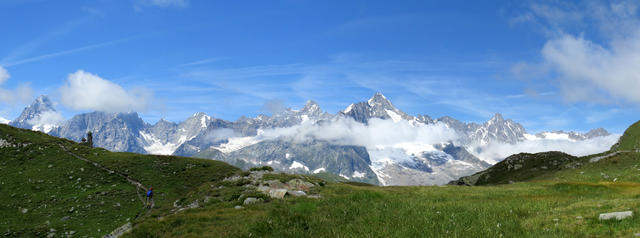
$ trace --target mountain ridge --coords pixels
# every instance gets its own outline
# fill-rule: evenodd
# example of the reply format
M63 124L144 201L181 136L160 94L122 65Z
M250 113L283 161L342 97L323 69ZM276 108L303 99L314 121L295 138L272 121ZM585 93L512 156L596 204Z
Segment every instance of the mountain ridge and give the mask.
M262 133L269 129L271 133L282 128L301 130L308 127L322 128L326 125L352 120L367 127L375 118L375 122L388 121L394 124L405 124L414 128L443 125L460 136L459 141L445 141L432 145L389 145L382 147L370 147L366 149L367 157L371 156L374 161L368 164L380 183L389 185L394 184L400 185L428 183L432 184L445 183L460 176L464 176L488 168L489 164L473 155L470 146L475 144L484 145L494 142L513 144L531 139L542 139L551 135L557 137L561 133L532 135L528 134L522 125L497 113L488 121L481 123L467 123L448 116L434 119L427 115L412 116L395 107L387 97L378 92L366 101L355 103L335 114L326 113L314 100L308 100L303 107L297 110L288 108L281 112L269 116L261 114L254 118L242 117L233 122L211 117L203 112L199 112L178 123L162 119L153 124L145 123L136 112L122 113L90 112L77 115L50 130L49 134L78 141L89 131L93 132L96 146L116 151L156 154L171 154L181 156L200 156L207 153L214 159L222 160L227 159L236 151L260 143L264 140L280 140L276 138L263 138ZM44 112L56 111L49 99L43 95L22 113L33 118ZM607 131L596 129L586 134L571 132L565 137L582 140L595 136L609 135ZM364 173L370 179L373 173L354 170L345 171L332 165L332 173L354 179L353 175ZM327 160L346 159L356 158L346 157L343 150L330 146L325 148L335 150ZM287 158L281 158L282 162L288 165L276 168L286 172L295 172ZM295 161L304 164L317 164L312 155L307 161ZM295 148L287 143L277 144L283 148ZM22 116L14 121L25 121L26 116ZM323 146L321 142L314 142L313 146ZM249 159L235 157L235 161L243 159L250 163ZM29 125L23 125L30 129L39 129ZM271 156L266 152L260 156L267 157ZM418 152L408 152L417 148ZM264 165L260 163L251 163L255 165ZM310 173L313 171L297 171Z

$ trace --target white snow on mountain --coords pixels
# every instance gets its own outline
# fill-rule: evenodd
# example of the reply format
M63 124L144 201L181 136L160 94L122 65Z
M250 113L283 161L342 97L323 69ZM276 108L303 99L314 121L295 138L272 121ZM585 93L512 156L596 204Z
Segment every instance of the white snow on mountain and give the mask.
M355 170L352 176L354 178L364 178L366 175L367 174L362 172L356 171Z
M294 160L289 168L290 170L299 169L304 169L305 171L309 171L309 168L303 164L299 162L295 161Z
M2 117L0 117L0 124L7 124L11 121Z
M327 171L326 170L325 168L320 168L316 169L312 172L315 174L323 172Z
M343 113L347 113L351 112L351 111L353 108L354 104L353 103L351 104L344 110L343 109Z
M59 126L60 125L46 124L41 124L37 125L33 125L31 129L35 131L40 131L46 133L48 133L54 129L58 128Z
M139 132L143 139L147 145L143 147L149 154L164 155L171 155L186 139L186 137L181 137L178 143L162 143L160 139L154 137L153 135L142 132Z
M236 137L228 138L228 142L226 143L221 144L218 146L212 147L224 153L230 153L237 150L244 148L244 147L259 143L262 140L256 136L251 136L247 137Z
M394 122L398 122L402 120L404 119L398 114L391 110L387 109L385 109L385 111Z
M200 120L201 124L202 129L203 128L207 128L207 122L212 119L209 116L205 115L203 115Z

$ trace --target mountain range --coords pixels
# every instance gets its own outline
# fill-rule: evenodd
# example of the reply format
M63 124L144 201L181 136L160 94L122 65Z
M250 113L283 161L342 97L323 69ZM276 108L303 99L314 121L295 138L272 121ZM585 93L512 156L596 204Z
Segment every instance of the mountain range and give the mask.
M94 112L79 114L67 120L55 119L57 111L48 96L40 96L9 124L13 126L41 131L56 136L78 141L89 131L93 132L94 145L114 151L201 157L225 161L243 168L268 165L279 171L301 173L331 173L351 180L386 185L422 185L443 184L488 168L493 162L484 158L480 158L474 149L494 142L512 144L530 140L552 139L578 141L611 135L601 128L584 133L556 131L528 134L522 125L497 113L489 120L481 124L462 122L447 116L435 119L425 115L411 116L397 108L382 93L376 93L369 100L352 104L336 114L325 113L315 101L308 101L301 110L288 109L273 115L260 115L254 118L243 117L233 122L211 117L202 112L196 113L180 123L171 122L162 119L154 124L145 123L136 112L122 113ZM440 141L401 141L384 142L384 134L367 135L363 128L392 128L390 134L397 127L420 132L414 135L421 138L437 129L455 133L455 138L447 138ZM354 134L355 140L324 136L333 133ZM373 142L359 143L364 140Z

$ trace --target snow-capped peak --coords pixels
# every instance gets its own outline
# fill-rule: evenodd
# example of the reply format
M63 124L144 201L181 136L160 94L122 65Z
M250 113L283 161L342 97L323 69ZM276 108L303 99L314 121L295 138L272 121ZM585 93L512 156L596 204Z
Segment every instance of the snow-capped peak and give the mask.
M319 106L316 102L312 100L308 100L305 105L301 110L302 113L309 114L314 114L320 111L320 107Z
M391 105L391 103L382 93L378 92L377 92L367 101L370 106L381 105L385 106L387 105Z
M488 121L493 122L500 122L504 121L504 120L503 116L499 113L495 113L495 115Z
M52 129L58 126L58 125L63 119L61 115L56 111L52 102L46 95L42 95L36 98L34 102L24 109L20 116L13 121L12 120L9 124L16 127L38 130L45 132L48 132Z
M347 108L342 111L343 113L347 113L351 112L351 111L353 108L354 104L352 104L354 103L350 104Z

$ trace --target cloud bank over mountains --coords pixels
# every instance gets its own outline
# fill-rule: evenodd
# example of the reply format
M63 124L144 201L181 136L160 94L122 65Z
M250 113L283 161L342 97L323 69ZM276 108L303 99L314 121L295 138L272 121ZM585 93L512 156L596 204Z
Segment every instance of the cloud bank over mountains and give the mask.
M433 124L412 123L405 120L395 121L388 119L371 118L367 124L355 121L351 118L342 117L329 121L316 123L306 122L286 128L272 128L259 131L255 137L244 137L226 132L231 137L214 137L218 141L224 139L246 145L268 140L285 140L295 143L304 143L314 140L320 140L327 141L333 144L365 146L369 151L390 150L400 151L407 155L413 154L417 155L425 151L435 150L433 145L451 142L458 146L464 146L475 156L491 164L495 163L511 155L524 152L533 153L548 151L560 151L577 156L582 156L606 151L617 141L620 135L614 134L606 136L595 137L584 140L575 140L560 138L539 138L523 140L512 144L498 141L490 141L486 143L472 143L467 145L459 139L465 137L441 122L437 122ZM390 158L376 158L372 155L372 160L384 160ZM396 155L395 159L401 158Z

